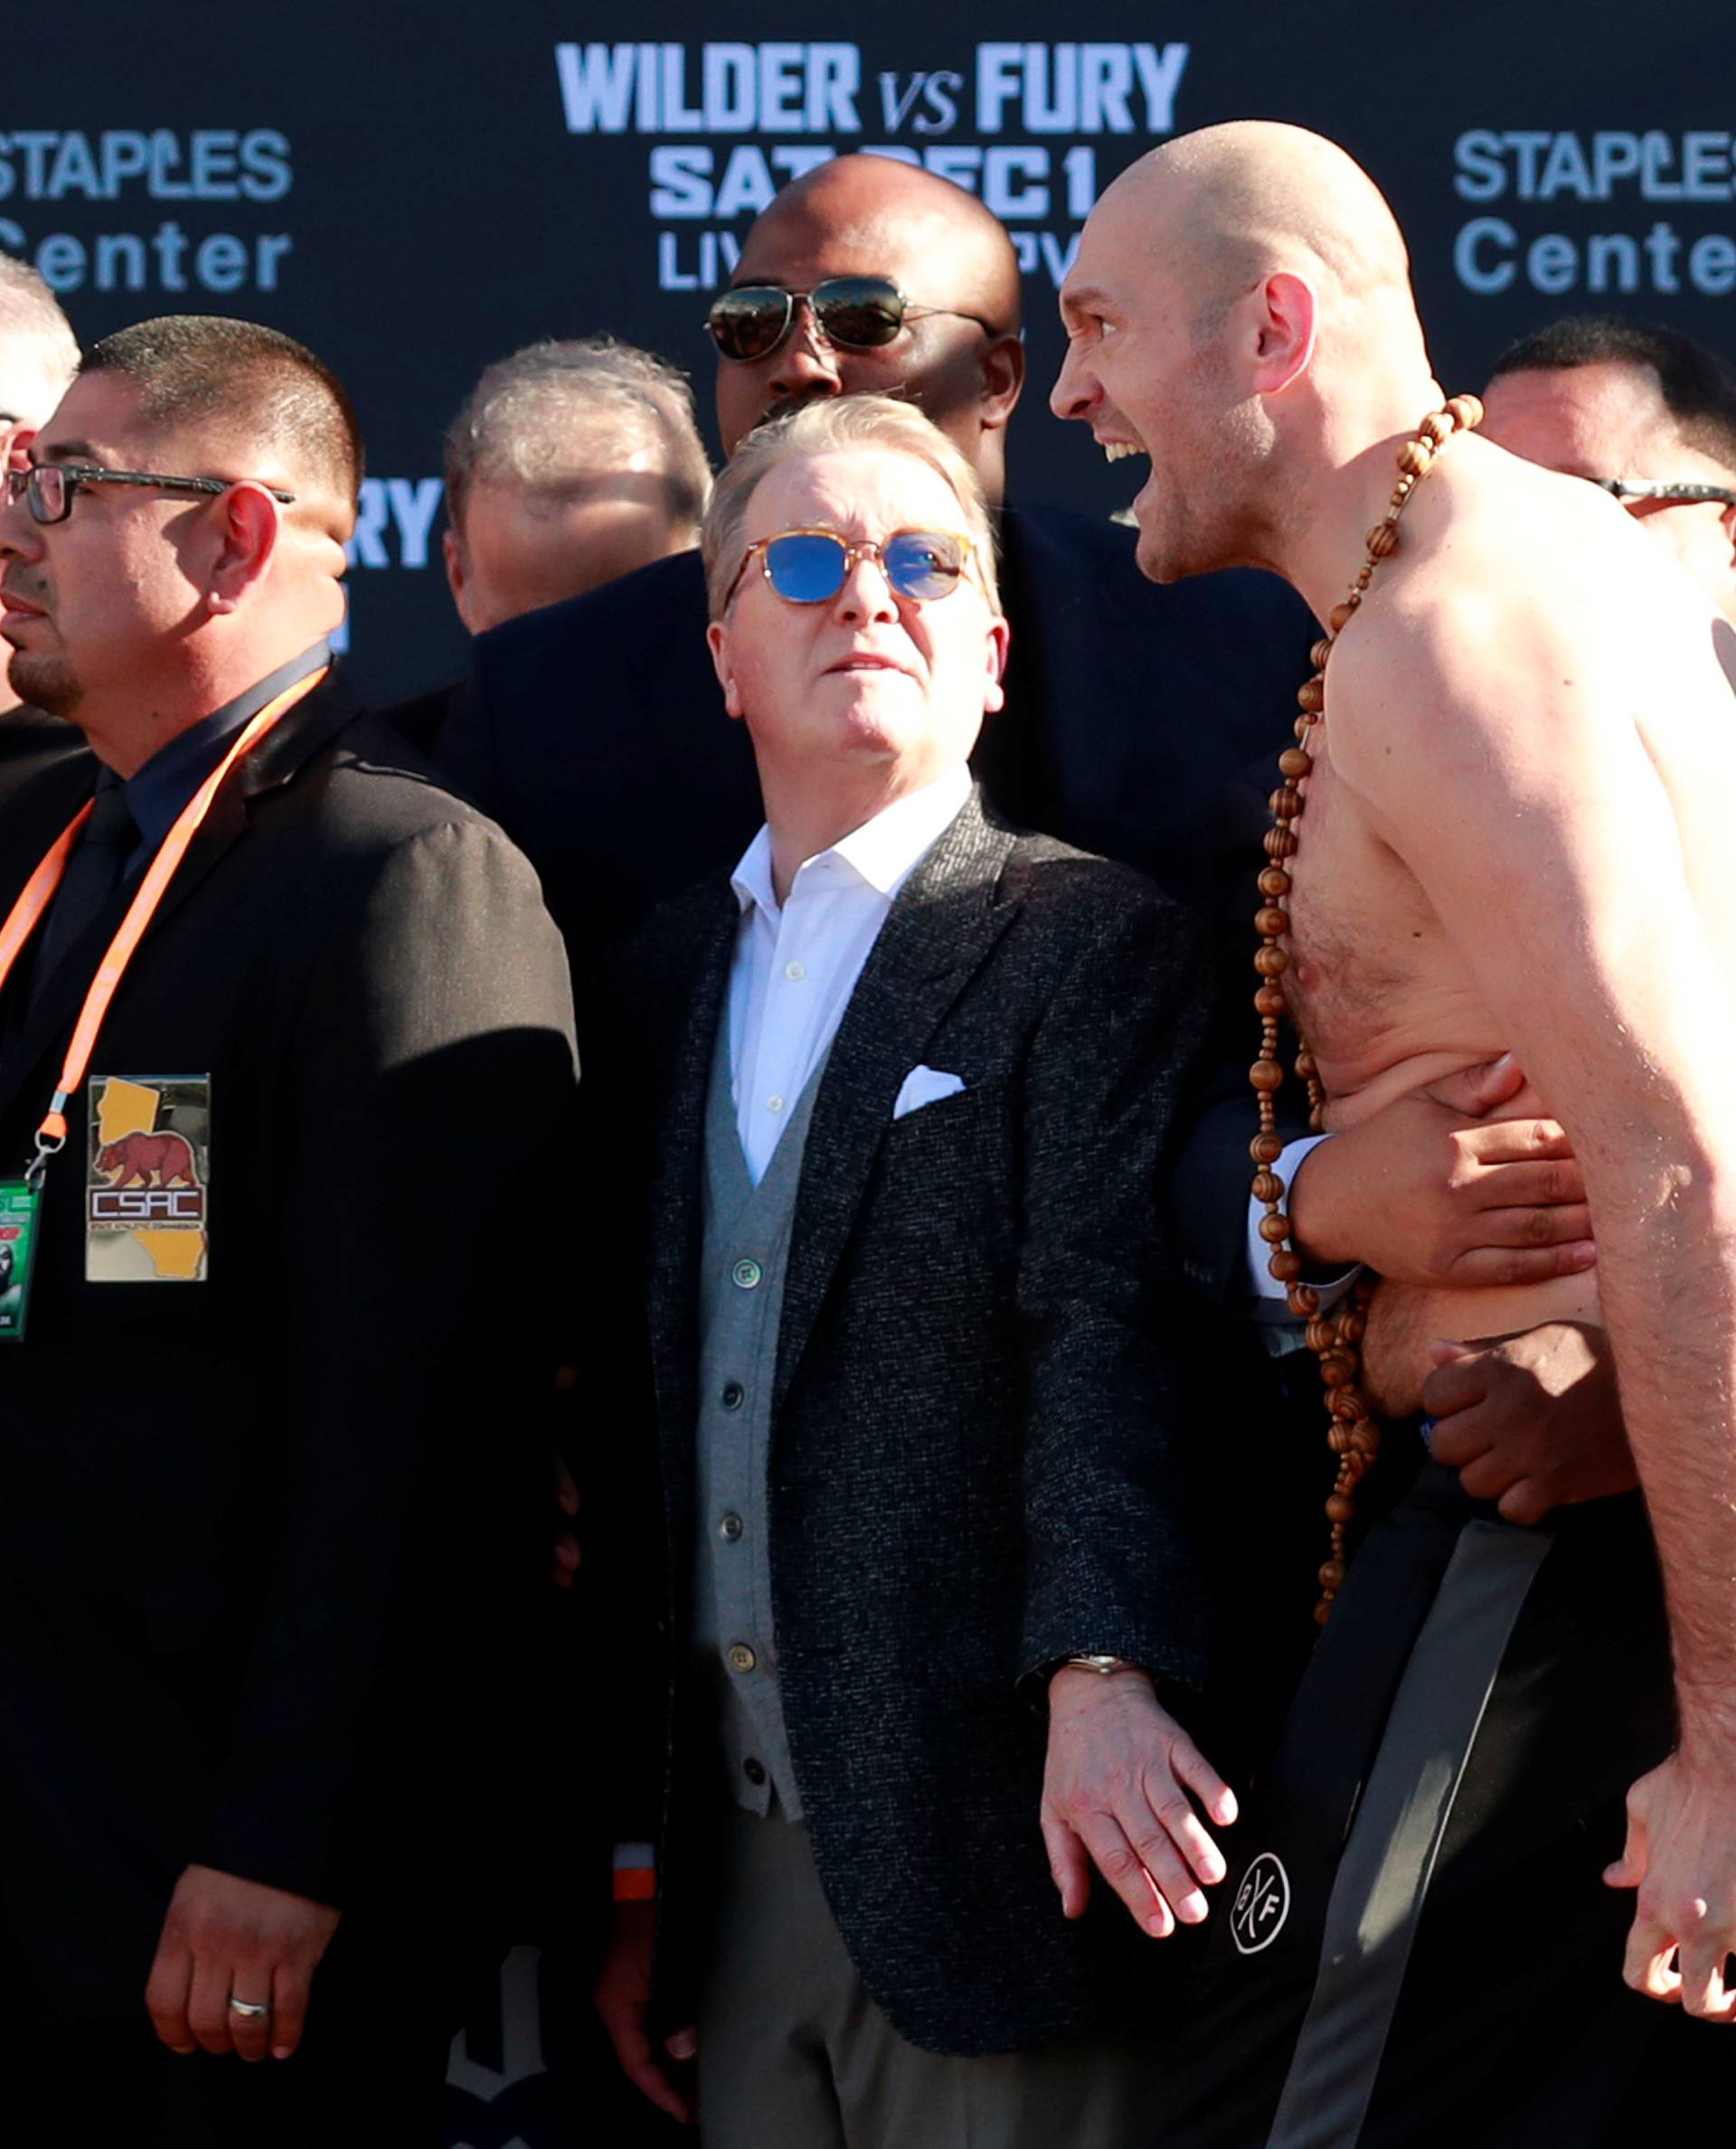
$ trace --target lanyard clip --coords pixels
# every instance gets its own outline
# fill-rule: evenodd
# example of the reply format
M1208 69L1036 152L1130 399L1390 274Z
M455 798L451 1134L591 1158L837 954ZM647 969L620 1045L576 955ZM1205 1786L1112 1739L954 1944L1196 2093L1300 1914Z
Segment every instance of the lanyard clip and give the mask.
M38 1191L42 1186L49 1160L66 1146L68 1134L64 1114L68 1093L57 1089L49 1112L35 1135L35 1154L26 1166L24 1176L26 1184Z

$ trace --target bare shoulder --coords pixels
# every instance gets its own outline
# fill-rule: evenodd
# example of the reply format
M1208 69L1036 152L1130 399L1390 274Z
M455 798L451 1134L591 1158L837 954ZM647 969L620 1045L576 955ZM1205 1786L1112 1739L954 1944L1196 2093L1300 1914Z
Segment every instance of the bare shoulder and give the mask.
M1474 439L1460 443L1415 499L1402 528L1400 552L1379 572L1372 596L1333 653L1327 682L1335 770L1358 787L1380 791L1389 764L1439 769L1559 759L1615 734L1662 736L1710 722L1729 727L1731 688L1718 660L1713 611L1693 582L1614 501L1580 479L1558 476Z

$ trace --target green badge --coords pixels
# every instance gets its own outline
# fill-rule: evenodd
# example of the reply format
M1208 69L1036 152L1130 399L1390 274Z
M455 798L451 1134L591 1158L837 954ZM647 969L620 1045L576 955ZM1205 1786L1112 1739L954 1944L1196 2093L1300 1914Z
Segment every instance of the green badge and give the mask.
M19 1342L24 1339L41 1196L40 1189L22 1180L0 1181L0 1343Z

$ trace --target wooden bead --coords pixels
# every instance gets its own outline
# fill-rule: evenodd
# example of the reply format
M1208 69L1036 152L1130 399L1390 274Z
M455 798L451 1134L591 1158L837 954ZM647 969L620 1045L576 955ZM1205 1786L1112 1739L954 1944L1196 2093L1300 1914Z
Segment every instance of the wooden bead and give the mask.
M1365 593L1372 582L1373 570L1373 566L1366 563L1359 571L1354 579L1354 587L1358 593Z
M1253 1137L1250 1144L1250 1155L1257 1165L1265 1166L1276 1164L1282 1154L1284 1144L1275 1136L1262 1134Z
M1335 1423L1327 1433L1327 1445L1334 1453L1342 1455L1348 1451L1350 1439L1349 1428Z
M1275 860L1285 859L1294 855L1298 840L1295 833L1288 828L1274 827L1267 831L1263 840L1263 846L1269 857Z
M1325 686L1323 681L1316 677L1306 680L1297 691L1297 702L1303 710L1316 714L1325 709Z
M1302 1265L1300 1257L1292 1250L1285 1249L1273 1252L1268 1262L1268 1271L1274 1280L1289 1286L1300 1275Z
M1281 988L1275 984L1267 983L1259 989L1254 997L1254 1007L1263 1019L1281 1017L1286 1009L1287 1003Z
M1280 774L1293 782L1308 775L1312 768L1312 757L1301 746L1285 749L1278 758L1278 767Z
M1250 1080L1252 1087L1258 1091L1271 1092L1281 1087L1286 1078L1282 1065L1277 1060L1269 1058L1257 1060L1250 1070Z
M1380 1442L1379 1429L1367 1419L1351 1427L1349 1438L1352 1452L1371 1459L1378 1449Z
M1366 1317L1358 1312L1353 1311L1341 1315L1339 1324L1340 1334L1345 1343L1352 1345L1360 1343L1366 1333Z
M1332 1348L1336 1341L1336 1325L1331 1321L1317 1318L1307 1324L1306 1338L1308 1347L1318 1353Z
M1312 1286L1298 1286L1288 1294L1288 1308L1294 1317L1306 1320L1313 1317L1319 1309L1319 1294ZM1297 1261L1297 1274L1300 1271L1300 1257L1294 1257Z
M1267 1203L1274 1203L1282 1200L1285 1191L1284 1180L1276 1173L1263 1169L1255 1174L1250 1186L1250 1194L1254 1200Z
M1294 1064L1296 1074L1305 1081L1315 1079L1318 1073L1317 1064L1313 1054L1305 1048L1297 1052Z
M1420 476L1429 473L1435 457L1435 450L1432 444L1418 439L1411 439L1402 447L1397 458L1400 470L1412 476Z
M1378 561L1388 557L1395 548L1398 541L1396 518L1390 515L1371 527L1365 540L1366 549L1372 559Z
M1269 796L1269 805L1275 819L1281 823L1294 819L1301 810L1302 801L1300 793L1292 786L1285 785L1274 790Z
M1423 419L1419 429L1419 432L1439 446L1450 437L1454 429L1453 422L1441 411L1431 414Z
M1285 910L1274 906L1261 907L1255 919L1256 929L1268 938L1278 938L1288 930L1288 919Z
M1332 1598L1324 1597L1315 1605L1313 1616L1316 1624L1323 1627L1329 1623L1331 1616Z
M1347 1523L1354 1517L1354 1502L1345 1494L1335 1492L1327 1498L1325 1506L1325 1511L1330 1522L1338 1524Z
M1484 406L1479 399L1471 394L1459 394L1449 399L1444 407L1445 413L1462 429L1470 430L1481 424L1484 415Z
M1316 1134L1325 1133L1324 1116L1324 1107L1316 1104L1309 1112L1309 1132Z
M1264 946L1255 952L1254 966L1261 976L1269 977L1280 976L1288 966L1290 957L1282 948L1271 946Z
M1292 886L1291 876L1281 868L1269 865L1259 875L1258 886L1261 894L1272 899L1281 898L1288 894Z
M1278 1246L1288 1239L1290 1226L1288 1218L1281 1211L1275 1211L1267 1214L1260 1219L1258 1228L1260 1235L1268 1245Z
M1334 1348L1320 1358L1320 1371L1323 1381L1331 1389L1349 1384L1354 1379L1356 1365L1354 1357Z
M1328 1398L1329 1407L1334 1417L1344 1422L1354 1424L1366 1415L1366 1402L1360 1391L1352 1385L1335 1389ZM1344 1341L1340 1328L1340 1342Z
M1316 671L1324 672L1327 665L1333 647L1333 640L1324 636L1313 645L1310 653L1310 660Z
M1323 1588L1335 1591L1342 1587L1344 1578L1344 1569L1341 1562L1330 1560L1323 1564L1319 1571L1318 1579Z
M1320 719L1318 712L1305 712L1296 719L1293 725L1293 731L1298 741L1306 741Z
M1332 608L1328 622L1335 635L1340 634L1348 624L1360 602L1359 597L1354 594Z

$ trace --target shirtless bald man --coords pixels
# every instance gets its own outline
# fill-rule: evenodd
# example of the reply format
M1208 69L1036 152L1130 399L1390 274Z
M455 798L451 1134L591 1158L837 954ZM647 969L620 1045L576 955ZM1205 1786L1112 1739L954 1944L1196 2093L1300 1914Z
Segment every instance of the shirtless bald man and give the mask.
M1720 942L1721 800L1736 634L1613 501L1471 437L1452 438L1404 504L1401 535L1332 653L1326 720L1310 730L1284 982L1328 1096L1327 1126L1354 1127L1406 1093L1512 1049L1535 1084L1518 1107L1561 1121L1581 1164L1599 1252L1596 1270L1443 1301L1441 1334L1470 1340L1569 1318L1608 1326L1668 1601L1667 1633L1638 1503L1592 1501L1542 1532L1506 1525L1429 1463L1365 1534L1241 1844L1215 1988L1162 2138L1166 2144L1629 2142L1664 2070L1719 2061L1717 2041L1684 2018L1732 2019L1724 1971L1736 1928L1736 1145L1720 1116L1719 1076L1736 1065L1730 957ZM1133 165L1099 203L1061 299L1071 344L1052 406L1153 459L1137 505L1143 570L1160 582L1236 563L1275 570L1329 621L1392 497L1399 452L1442 402L1419 327L1401 235L1373 183L1333 144L1278 124L1240 123L1179 138ZM1615 1977L1622 1903L1598 1884L1607 1860L1612 1885L1638 1889L1623 1984ZM1361 1505L1422 1456L1401 1426ZM1680 1723L1667 1720L1671 1647Z

